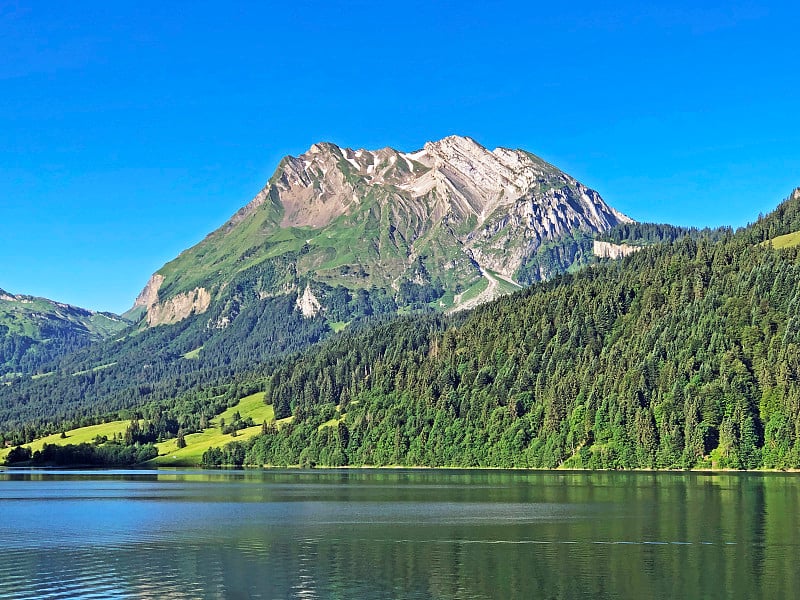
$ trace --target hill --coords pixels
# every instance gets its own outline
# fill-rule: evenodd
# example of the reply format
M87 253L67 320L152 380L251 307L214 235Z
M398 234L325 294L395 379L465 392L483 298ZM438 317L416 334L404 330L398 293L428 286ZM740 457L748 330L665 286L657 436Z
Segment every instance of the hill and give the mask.
M439 316L399 320L359 333L347 334L264 371L267 400L273 404L276 417L294 414L293 424L254 439L242 460L251 464L385 464L527 467L649 468L799 468L800 459L800 248L773 249L760 243L799 228L800 189L770 215L718 241L685 237L670 243L645 248L619 262L607 263L556 279L480 307L459 321Z

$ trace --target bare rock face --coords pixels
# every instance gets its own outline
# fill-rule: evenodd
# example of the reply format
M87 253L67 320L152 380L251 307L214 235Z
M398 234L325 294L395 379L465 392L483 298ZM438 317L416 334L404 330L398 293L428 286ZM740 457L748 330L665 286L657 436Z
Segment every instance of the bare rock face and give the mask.
M159 298L159 290L165 278L159 273L155 273L135 301L134 308L141 307L146 308L146 319L149 326L174 323L178 322L193 314L203 314L211 304L211 294L203 287L196 288L192 291L178 294L161 302Z
M548 163L524 151L501 148L490 151L468 137L451 136L425 145L423 149L406 154L389 148L376 151L343 149L331 144L316 144L306 153L297 158L287 157L269 185L256 198L265 198L268 187L273 186L285 210L281 226L301 226L322 227L361 203L371 188L392 189L400 196L424 206L420 199L434 195L436 201L425 216L434 221L449 213L462 218L476 217L479 226L500 209L509 209L521 203L518 213L530 228L535 223L542 232L554 233L564 221L585 222L601 229L631 219L606 205L598 195ZM577 188L570 194L566 187Z
M369 197L392 216L421 222L417 237L424 238L424 230L443 224L450 230L461 230L453 242L471 250L478 263L511 278L524 259L545 241L565 235L576 229L591 232L604 231L617 224L632 220L608 206L597 193L537 157L524 151L501 148L490 151L468 137L451 136L436 142L430 142L416 152L404 153L388 148L376 151L342 149L332 144L315 144L305 155L287 158L260 197L269 196L270 186L284 208L282 226L320 228L355 210Z
M134 303L134 308L143 307L147 309L158 303L158 291L165 278L160 274L155 272L151 277L141 293L139 294Z
M319 314L322 308L322 305L312 291L310 285L307 285L302 295L298 297L296 304L297 308L305 318L311 318Z
M205 288L200 287L190 292L179 294L163 302L150 305L147 312L147 321L149 326L174 323L178 322L193 314L203 314L211 304L211 295Z
M608 242L594 240L593 245L593 253L596 257L604 259L618 259L632 254L642 249L642 247L625 244L616 244Z

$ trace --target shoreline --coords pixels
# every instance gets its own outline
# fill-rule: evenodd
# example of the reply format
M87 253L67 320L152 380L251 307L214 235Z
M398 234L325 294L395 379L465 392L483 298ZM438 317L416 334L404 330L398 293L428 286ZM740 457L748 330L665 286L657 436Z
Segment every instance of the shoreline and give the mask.
M793 474L800 473L800 468L774 469L753 469L749 470L721 468L675 469L601 469L497 467L486 466L474 467L459 466L389 465L377 466L371 465L323 466L305 467L298 465L254 465L207 467L199 465L122 465L114 466L110 465L104 466L75 464L77 465L46 465L42 466L24 465L0 465L0 472L42 471L42 472L63 470L114 471L174 471L178 470L195 471L293 471L307 473L317 471L321 472L362 471L425 471L434 472L457 471L476 471L552 474L632 473L641 474L694 474L707 475L730 474Z

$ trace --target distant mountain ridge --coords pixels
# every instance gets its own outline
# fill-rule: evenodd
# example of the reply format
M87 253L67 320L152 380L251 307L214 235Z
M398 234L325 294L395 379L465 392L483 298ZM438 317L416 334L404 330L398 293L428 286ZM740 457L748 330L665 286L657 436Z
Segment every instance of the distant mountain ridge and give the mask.
M524 151L501 148L490 151L468 137L450 136L408 154L387 147L377 151L353 150L319 142L299 157L285 156L264 188L225 224L155 273L135 302L133 315L144 312L149 325L178 322L192 314L204 314L234 276L259 265L271 265L269 277L256 278L253 283L261 297L288 294L311 296L323 312L327 307L326 290L337 287L352 290L382 289L401 304L412 301L442 309L468 307L552 274L546 267L528 268L521 282L519 276L528 261L547 244L605 231L631 219L607 205L598 193L534 155ZM577 258L567 251L564 268Z
M0 288L0 374L17 371L32 372L39 365L62 354L72 351L109 336L129 326L129 322L117 315L105 312L98 312L43 298L26 295L14 295Z

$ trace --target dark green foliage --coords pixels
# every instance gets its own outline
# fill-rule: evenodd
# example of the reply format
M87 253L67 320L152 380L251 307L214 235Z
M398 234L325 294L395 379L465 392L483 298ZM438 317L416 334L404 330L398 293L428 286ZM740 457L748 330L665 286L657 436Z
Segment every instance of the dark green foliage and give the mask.
M400 284L398 295L398 303L402 306L412 306L416 308L420 308L425 304L433 302L437 300L443 296L445 291L441 283L417 283L406 281Z
M658 243L671 243L676 242L685 237L689 237L696 240L718 241L729 236L733 233L730 227L722 227L714 229L706 228L700 229L692 227L682 227L665 224L645 223L635 222L631 223L619 223L607 231L596 235L595 239L619 244L626 243L641 245L650 245Z
M526 285L549 279L555 276L591 263L595 261L592 251L593 238L585 232L576 231L572 236L567 236L556 241L545 243L539 247L535 254L526 259L515 274L515 279L520 283Z
M50 335L50 342L46 344L38 340L28 336L10 333L7 327L0 324L0 374L11 372L34 373L42 365L60 356L80 349L90 344L93 340L87 335L81 335L70 329L59 332L56 336L51 333L43 332L43 335Z
M83 443L76 445L71 444L65 445L45 444L42 449L31 453L29 448L16 448L9 453L6 460L7 464L11 465L21 462L29 462L35 466L118 466L139 464L156 457L158 453L153 443L125 445L114 443L91 444Z
M266 394L283 416L294 414L294 422L257 438L249 447L246 462L254 464L376 464L526 467L679 468L709 466L735 468L800 467L800 249L776 251L753 243L786 232L779 215L798 215L797 199L749 229L712 240L709 235L689 236L645 249L621 262L609 263L557 279L481 307L460 321L436 316L403 319L336 339L272 369ZM336 404L344 415L338 426L324 426Z
M31 461L32 453L30 449L26 447L17 446L11 450L8 454L6 458L6 463L10 465L17 463Z
M235 442L226 445L223 449L215 448L210 448L202 455L202 466L209 468L225 466L226 467L241 467L245 461L246 447L241 443Z
M131 323L112 313L99 313L37 297L27 296L13 296L0 289L0 376L18 373L34 374L45 364L63 355L76 351L126 328Z

